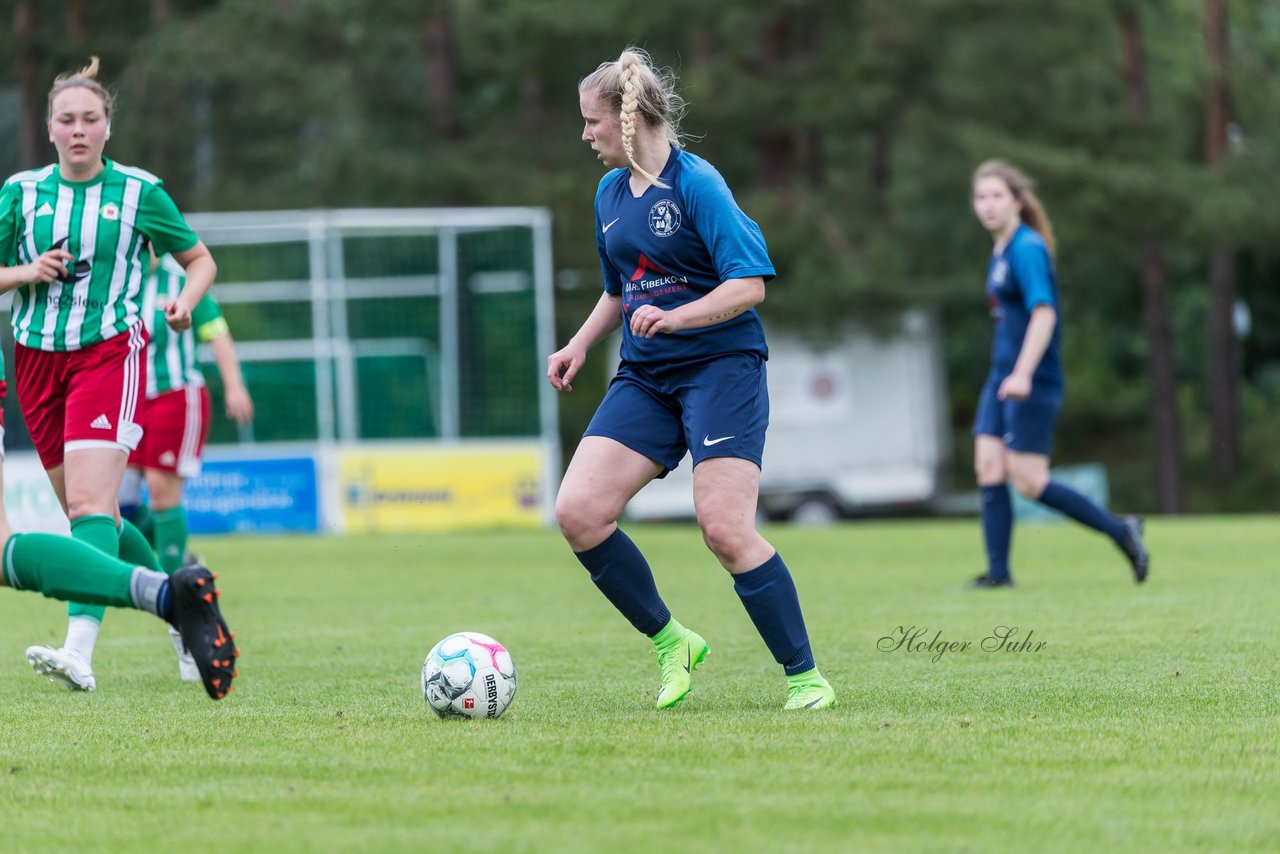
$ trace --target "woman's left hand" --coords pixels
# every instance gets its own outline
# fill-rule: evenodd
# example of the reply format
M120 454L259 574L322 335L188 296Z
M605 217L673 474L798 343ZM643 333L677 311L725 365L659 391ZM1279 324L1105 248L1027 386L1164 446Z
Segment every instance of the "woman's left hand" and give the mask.
M630 327L633 334L639 337L650 338L659 332L670 333L676 331L680 328L674 313L665 311L651 304L641 306L632 312Z
M998 390L998 398L1002 400L1009 399L1020 401L1027 399L1031 392L1032 383L1030 378L1015 374L1010 374L1001 383Z

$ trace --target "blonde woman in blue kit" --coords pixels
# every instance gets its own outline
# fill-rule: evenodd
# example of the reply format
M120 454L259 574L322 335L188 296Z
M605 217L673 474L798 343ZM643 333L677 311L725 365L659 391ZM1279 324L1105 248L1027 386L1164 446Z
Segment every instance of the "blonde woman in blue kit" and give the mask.
M692 672L709 652L705 639L676 621L659 594L647 560L616 523L629 499L648 482L674 468L688 451L692 454L695 504L704 542L728 572L747 613L787 679L786 709L820 709L836 704L835 692L816 667L794 581L780 555L755 529L754 520L769 408L765 369L768 350L756 307L775 273L759 228L742 211L714 166L681 148L676 124L680 107L671 79L655 71L645 53L628 49L615 61L605 62L579 84L584 140L609 170L597 187L595 233L604 279L601 299L567 346L548 357L548 381L558 391L569 391L590 347L622 327L621 365L567 468L556 504L557 521L570 547L610 603L654 644L662 677L656 707L670 709L690 693Z

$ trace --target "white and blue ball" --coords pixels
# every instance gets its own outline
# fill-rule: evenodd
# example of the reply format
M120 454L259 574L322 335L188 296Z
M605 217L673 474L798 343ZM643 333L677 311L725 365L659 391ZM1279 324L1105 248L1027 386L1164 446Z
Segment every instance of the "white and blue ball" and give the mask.
M497 718L505 712L515 695L517 685L516 672L511 656L504 646L490 636L475 632L459 632L448 636L435 645L427 656L422 669L422 690L425 701L440 717Z

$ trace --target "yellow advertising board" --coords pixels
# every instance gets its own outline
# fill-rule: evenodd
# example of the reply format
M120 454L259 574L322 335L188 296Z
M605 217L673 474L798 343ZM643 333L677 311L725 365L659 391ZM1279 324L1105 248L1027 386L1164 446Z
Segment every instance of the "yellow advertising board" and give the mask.
M539 527L545 522L544 482L548 476L545 452L538 443L437 444L399 445L383 448L364 446L339 451L338 458L342 513L347 533L425 532L494 527Z

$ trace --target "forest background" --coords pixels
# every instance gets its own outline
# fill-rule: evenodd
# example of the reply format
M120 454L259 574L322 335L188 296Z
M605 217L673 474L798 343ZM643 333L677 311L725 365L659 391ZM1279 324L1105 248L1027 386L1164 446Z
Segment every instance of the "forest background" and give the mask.
M857 328L880 330L903 307L935 311L944 331L956 488L971 484L969 430L991 343L982 283L991 241L969 212L969 180L975 164L989 157L1008 158L1033 176L1058 233L1068 395L1055 450L1057 460L1106 464L1116 506L1153 512L1254 512L1280 507L1280 0L796 0L627 4L581 0L385 0L376 4L311 0L0 0L0 172L7 174L54 160L45 128L46 94L54 76L100 54L104 78L119 95L108 155L160 174L184 212L332 207L543 206L553 211L560 341L567 339L599 295L591 200L601 167L581 141L576 81L632 43L676 71L690 108L683 125L692 150L714 163L765 234L781 276L762 312L767 325L823 339ZM566 438L580 434L596 398L565 397L561 419Z

